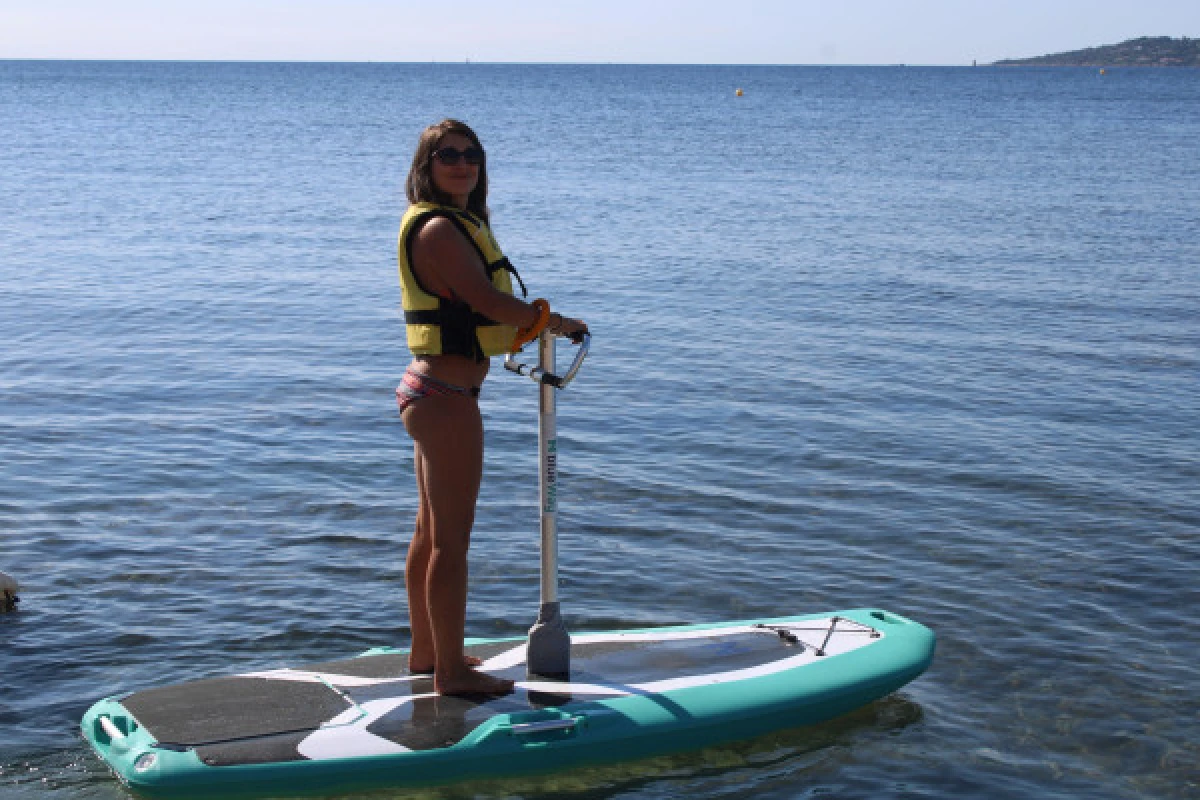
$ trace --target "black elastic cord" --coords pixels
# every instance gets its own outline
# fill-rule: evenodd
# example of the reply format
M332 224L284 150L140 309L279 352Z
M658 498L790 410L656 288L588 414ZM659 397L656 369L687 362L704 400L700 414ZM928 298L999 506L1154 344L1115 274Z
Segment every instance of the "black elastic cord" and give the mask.
M756 623L753 627L774 632L782 639L790 644L805 644L795 635L794 631L819 631L825 634L824 639L819 647L814 648L815 654L820 657L826 654L825 649L833 635L839 622L852 624L860 627L850 628L842 628L835 631L840 634L866 634L873 638L879 638L881 634L874 628L850 619L835 616L831 618L829 626L811 627L800 627L789 625L771 625L763 623Z

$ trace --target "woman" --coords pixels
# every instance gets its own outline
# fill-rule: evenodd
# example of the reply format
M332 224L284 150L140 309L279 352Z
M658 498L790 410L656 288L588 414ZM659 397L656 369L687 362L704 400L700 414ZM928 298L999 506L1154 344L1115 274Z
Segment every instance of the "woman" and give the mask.
M415 444L415 469L419 500L415 530L405 567L412 635L409 666L412 673L432 673L438 694L510 693L514 683L476 670L480 660L463 654L468 568L467 554L483 467L483 428L477 398L489 368L488 357L509 351L519 330L527 338L544 329L554 334L577 337L588 331L584 322L549 312L545 301L524 302L513 295L510 275L516 274L496 244L488 225L486 158L477 135L462 122L447 120L427 128L421 135L405 188L410 205L402 220L398 249L408 345L414 356L396 393L403 421Z

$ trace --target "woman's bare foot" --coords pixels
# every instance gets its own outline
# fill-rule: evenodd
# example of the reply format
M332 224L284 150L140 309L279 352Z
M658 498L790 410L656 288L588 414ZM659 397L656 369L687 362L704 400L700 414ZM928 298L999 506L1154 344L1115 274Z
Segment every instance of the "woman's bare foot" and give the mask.
M408 670L410 674L432 675L435 671L433 664L424 668L417 668L413 666L414 662L410 655ZM482 665L482 660L476 657L469 655L464 655L463 660L464 665L468 667L476 667Z
M497 695L510 694L514 689L514 681L493 676L486 673L464 667L460 670L444 676L440 674L435 675L434 684L435 691L442 695L470 695L474 694Z

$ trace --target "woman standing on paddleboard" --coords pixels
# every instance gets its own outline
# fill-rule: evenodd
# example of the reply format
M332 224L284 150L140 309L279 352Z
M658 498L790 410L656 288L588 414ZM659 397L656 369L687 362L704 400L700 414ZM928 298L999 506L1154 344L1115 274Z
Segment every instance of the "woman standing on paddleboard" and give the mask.
M419 500L415 530L405 566L412 638L409 671L433 673L436 692L443 694L511 692L514 683L476 670L478 660L463 654L468 568L467 554L483 467L483 426L478 404L479 390L489 370L489 356L502 354L545 331L574 338L588 331L584 322L552 313L544 300L527 303L513 295L512 278L519 277L499 249L488 225L486 157L477 135L462 122L447 120L427 128L421 135L405 187L410 206L402 219L398 249L408 347L414 356L396 393L403 421L415 444L415 469Z

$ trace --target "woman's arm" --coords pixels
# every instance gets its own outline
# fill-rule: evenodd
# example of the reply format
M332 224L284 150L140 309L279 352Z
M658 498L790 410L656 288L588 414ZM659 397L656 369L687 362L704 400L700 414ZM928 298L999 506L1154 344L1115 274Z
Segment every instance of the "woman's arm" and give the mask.
M476 251L452 222L445 217L435 217L424 224L415 237L412 250L413 269L421 283L439 295L457 297L477 312L497 322L520 327L529 327L536 322L538 315L533 306L496 289L488 279L485 266Z

